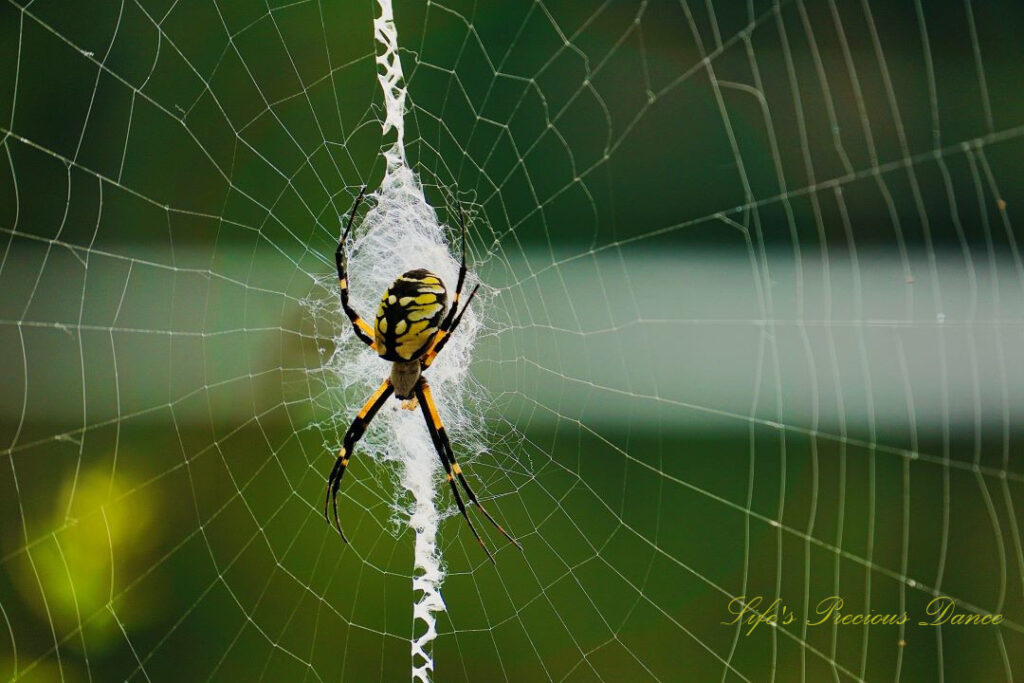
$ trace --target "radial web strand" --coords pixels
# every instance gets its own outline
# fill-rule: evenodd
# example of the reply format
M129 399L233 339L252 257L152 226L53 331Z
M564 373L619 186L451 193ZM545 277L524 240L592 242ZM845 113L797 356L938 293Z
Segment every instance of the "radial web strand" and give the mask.
M1024 7L1018 2L892 3L875 0L550 3L131 0L94 3L8 0L0 10L0 678L19 680L414 680L1007 681L1024 679L1024 262L1020 249ZM340 307L332 254L355 197L366 187L349 246L351 304L368 321L396 274L428 267L452 290L459 271L459 205L467 216L469 283L481 292L428 376L459 462L483 504L525 546L522 553L480 524L497 563L492 566L454 507L422 416L388 400L353 454L337 503L349 545L322 520L325 479L351 420L389 370L354 334ZM905 624L812 623L830 595L843 598L843 615L908 614ZM1002 615L995 626L921 625L937 597L961 615ZM796 618L775 625L733 622L730 605L768 619L772 603Z

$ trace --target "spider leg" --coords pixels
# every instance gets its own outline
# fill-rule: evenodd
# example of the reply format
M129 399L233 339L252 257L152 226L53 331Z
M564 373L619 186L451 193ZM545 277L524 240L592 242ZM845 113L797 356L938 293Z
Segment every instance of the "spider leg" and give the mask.
M433 399L431 389L425 379L421 379L416 390L428 427L445 465L449 483L455 492L455 487L453 476L457 477L468 498L495 528L511 543L522 551L522 546L512 537L505 530L489 513L479 501L469 485L456 459ZM460 497L456 491L456 498L468 523L469 519L465 514ZM476 533L471 523L470 528Z
M428 408L423 392L426 382L421 380L414 390L424 416L433 443L446 472L446 479L450 486L460 512L466 521L472 533L492 564L496 564L494 558L479 534L468 515L462 498L454 482L451 463L447 459L438 429L439 419L436 424L432 415L436 415L436 410L432 411Z
M333 503L334 524L345 543L349 542L341 528L337 507L337 496L341 481L356 443L363 435L367 427L381 407L394 391L390 379L386 379L365 404L354 419L346 433L343 443L327 482L327 492L325 500L324 511L325 520L330 521L328 517L328 504Z
M442 322L439 329L443 331L448 331L452 326L464 284L467 271L466 262L466 231L463 210L460 202L458 203L460 228L461 234L461 263L457 283L452 302L452 306L448 313Z
M479 283L474 287L462 308L459 311L459 303L464 284L467 271L466 262L466 232L464 216L461 203L458 204L461 235L461 263L458 280L451 307L441 324L438 333L430 350L424 357L422 365L424 369L430 366L442 349L461 321L462 317L479 289Z
M366 187L364 186L357 197L350 213L346 228L336 249L335 256L340 293L342 307L352 323L354 331L357 337L372 348L375 348L374 331L370 325L360 318L356 311L352 308L349 302L347 271L347 255L345 251L345 244L352 226L356 212L364 197Z
M422 365L424 369L431 365L456 329L469 305L475 296L479 288L479 284L474 287L466 301L462 309L456 317L448 330L440 329L430 350L424 357Z

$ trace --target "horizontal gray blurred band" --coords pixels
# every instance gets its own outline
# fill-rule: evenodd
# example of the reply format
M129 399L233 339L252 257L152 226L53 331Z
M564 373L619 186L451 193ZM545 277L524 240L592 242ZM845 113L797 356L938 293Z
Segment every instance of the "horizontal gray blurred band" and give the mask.
M931 431L957 425L1005 429L1021 421L1024 406L1024 273L1015 257L953 251L907 256L879 250L822 254L805 246L799 255L793 250L745 253L709 250L666 253L626 247L579 254L492 255L477 267L494 292L481 302L491 327L478 344L474 374L507 419L521 428L571 421L597 429L736 429L775 424L833 433L870 435L878 430ZM68 432L128 420L224 425L251 420L313 420L332 405L333 380L316 370L334 346L325 331L338 329L342 318L327 289L316 287L327 322L316 322L299 303L322 268L325 287L333 287L329 264L306 255L302 260L275 252L220 247L213 253L178 249L173 258L134 246L128 255L15 243L0 273L4 294L0 308L0 410L7 447L17 424L55 423ZM353 282L353 293L365 303L372 297Z

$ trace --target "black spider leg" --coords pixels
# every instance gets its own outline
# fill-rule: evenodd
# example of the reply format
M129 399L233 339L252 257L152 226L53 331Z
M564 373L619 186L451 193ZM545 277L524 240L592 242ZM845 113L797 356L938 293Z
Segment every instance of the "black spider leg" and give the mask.
M381 407L394 391L390 379L386 379L366 403L354 419L345 435L342 446L328 479L324 510L325 521L331 522L328 517L328 504L333 502L333 513L335 526L344 541L349 542L341 528L337 506L337 496L341 481L356 443L363 435L365 430Z
M362 320L349 303L349 297L347 275L347 255L345 251L345 244L347 240L358 208L364 197L366 187L364 186L357 197L350 213L346 228L336 249L335 256L340 293L342 307L352 323L354 331L357 337L369 346L374 347L373 329L369 324Z
M459 216L462 236L461 257L461 265L456 290L453 297L452 306L447 315L440 325L437 339L434 345L424 358L423 364L424 368L429 367L443 348L461 321L462 317L475 296L479 288L479 283L475 286L457 315L458 306L467 271L466 262L466 235L465 224L461 204L459 204Z
M438 426L440 422L439 417L435 420L436 410L428 406L423 389L427 382L421 379L414 389L415 395L423 413L426 424L436 451L446 471L446 479L450 486L460 512L467 523L472 533L492 564L496 564L494 558L476 529L468 515L462 498L455 484L451 464L446 457ZM443 426L439 427L443 431Z
M457 461L436 407L429 384L425 379L421 379L417 387L417 397L422 407L429 429L436 435L435 446L439 446L439 454L446 465L449 481L454 491L455 487L452 477L453 472L458 479L468 498L495 528L511 543L522 551L522 547L490 514L479 501L469 485ZM456 494L456 500L460 501L460 497Z
M466 230L463 211L460 202L458 205L461 236L461 263L456 288L453 297L452 306L447 315L442 322L439 329L446 332L451 328L459 303L467 272L466 259Z
M425 368L430 366L451 337L476 294L479 288L479 284L475 286L462 309L456 317L448 330L441 330L438 334L438 339L429 353L425 356L423 364Z

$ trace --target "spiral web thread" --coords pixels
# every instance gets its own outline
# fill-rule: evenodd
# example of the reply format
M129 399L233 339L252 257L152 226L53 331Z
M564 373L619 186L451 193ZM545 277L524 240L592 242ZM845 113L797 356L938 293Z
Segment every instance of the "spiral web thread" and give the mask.
M449 613L432 648L453 679L679 679L680 672L730 680L1020 680L1024 648L1021 427L1024 269L1020 253L1019 162L1024 134L1019 88L1021 10L1012 4L855 1L556 4L539 0L497 27L473 3L424 2L423 29L403 33L410 91L406 147L390 145L387 180L365 208L351 252L353 304L366 317L398 271L427 266L452 283L458 268L421 186L475 191L489 219L470 225L495 305L474 307L429 375L456 448L477 452L481 431L464 386L478 311L502 316L476 365L516 442L494 443L473 474L526 534L527 554L490 569L464 531L443 536ZM385 102L401 97L397 41L382 2L375 44L357 3L118 2L89 4L89 18L74 18L75 2L3 2L0 283L3 391L0 675L76 680L144 680L173 669L197 678L394 680L405 673L412 631L437 612L387 619L383 588L420 580L402 553L409 510L365 483L393 465L412 491L418 550L433 558L430 492L442 493L420 416L383 409L359 450L379 463L356 462L340 500L353 544L344 548L319 517L324 473L352 414L382 379L383 366L345 327L330 263L342 215L372 171L348 163L380 128L372 73L383 79ZM937 593L969 613L1006 612L998 629L775 627L749 637L719 625L729 600L758 592L807 612L823 594L851 592L850 611L920 610ZM680 424L699 430L709 423L744 432L742 454L667 438ZM680 207L664 201L679 176L707 191ZM738 259L703 254L693 235L718 238ZM295 315L311 289L322 335ZM385 106L385 123L402 141L403 106ZM359 23L363 43L340 39L346 25ZM338 344L326 366L308 349Z

